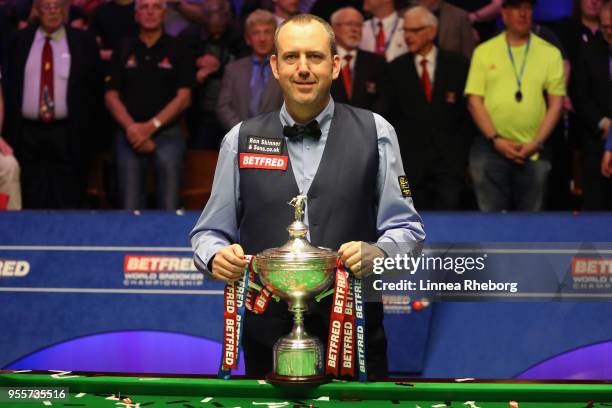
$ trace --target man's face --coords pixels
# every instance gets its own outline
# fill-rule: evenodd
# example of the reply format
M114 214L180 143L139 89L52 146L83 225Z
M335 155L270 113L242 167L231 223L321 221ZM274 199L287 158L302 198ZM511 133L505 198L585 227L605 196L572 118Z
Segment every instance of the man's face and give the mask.
M342 11L337 17L336 21L332 25L336 38L337 44L350 51L358 47L361 40L363 22L363 18L358 11L352 9L348 9Z
M603 0L581 0L580 6L582 15L586 17L593 18L597 17L600 13L602 9L603 4Z
M609 45L612 46L612 11L610 7L606 8L600 14L600 28L604 38Z
M299 0L274 0L275 7L279 9L282 13L286 14L291 15L297 14L299 10Z
M54 32L62 26L64 19L64 6L62 2L57 0L42 0L37 3L36 10L39 17L41 28L48 33Z
M135 13L136 20L142 30L149 31L155 31L161 29L164 20L165 12L164 5L162 0L140 0L136 9L136 15Z
M275 28L273 24L268 24L256 23L247 29L245 36L246 43L250 46L254 54L260 58L264 58L270 55L273 49L274 43L274 34Z
M301 105L312 105L322 108L328 99L332 81L337 78L340 70L340 56L331 54L329 37L324 27L315 20L307 24L286 24L279 33L277 40L277 55L272 55L271 60L272 70L282 89L286 102Z
M407 13L404 19L403 28L405 42L410 52L414 54L418 54L432 45L435 39L437 32L436 28L433 26L427 26L423 24L421 16L414 14Z
M530 2L523 2L514 6L510 6L502 8L502 17L507 30L508 31L520 35L526 35L531 31L533 12L533 7Z

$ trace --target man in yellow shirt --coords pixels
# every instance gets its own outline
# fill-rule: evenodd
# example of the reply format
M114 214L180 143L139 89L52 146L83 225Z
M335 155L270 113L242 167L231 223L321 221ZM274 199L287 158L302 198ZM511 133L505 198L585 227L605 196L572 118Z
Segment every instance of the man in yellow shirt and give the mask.
M534 0L503 0L502 17L506 28L504 32L479 46L474 53L466 86L465 93L468 97L469 109L483 136L475 140L470 157L470 171L474 184L479 208L483 211L502 211L506 210L533 211L541 210L544 201L547 180L551 166L543 149L544 143L551 133L560 117L565 89L562 57L558 49L531 32Z

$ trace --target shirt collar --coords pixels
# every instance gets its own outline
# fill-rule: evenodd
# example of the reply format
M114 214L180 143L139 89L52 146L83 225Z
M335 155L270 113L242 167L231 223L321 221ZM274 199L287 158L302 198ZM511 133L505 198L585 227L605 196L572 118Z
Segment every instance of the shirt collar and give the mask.
M318 122L323 135L324 136L326 135L329 129L334 112L335 108L335 104L331 96L327 105L314 119ZM292 126L296 123L287 110L284 102L280 111L280 118L282 126Z
M344 60L344 57L347 55L351 55L352 57L352 61L354 61L357 55L357 49L352 49L354 50L349 51L344 48L340 46L337 46L338 54L340 56L341 60Z
M375 25L378 25L378 22L382 22L384 30L387 31L391 30L393 26L396 22L399 17L398 18L398 14L395 10L394 12L387 16L382 19L376 18L374 18Z
M425 57L429 63L435 63L437 57L438 51L437 47L434 45L430 51ZM415 54L416 61L419 65L423 58L421 55L417 54L416 56Z
M66 31L63 25L61 27L50 35L51 40L55 42L60 41L64 39L66 35ZM48 35L43 29L39 27L36 32L35 36L35 40L41 40L43 39Z

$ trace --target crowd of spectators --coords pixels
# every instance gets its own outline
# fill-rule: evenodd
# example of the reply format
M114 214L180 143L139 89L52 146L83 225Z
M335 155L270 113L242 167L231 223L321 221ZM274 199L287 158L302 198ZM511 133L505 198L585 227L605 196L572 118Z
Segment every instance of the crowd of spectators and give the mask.
M612 4L603 0L574 0L572 15L557 21L535 22L533 0L0 0L0 208L91 208L86 195L87 181L96 158L104 158L105 183L111 208L136 210L147 208L176 209L182 206L180 195L186 151L218 150L224 134L244 119L281 108L282 94L269 66L276 26L293 15L308 11L330 21L335 33L343 69L332 85L333 100L378 112L394 125L417 210L539 211L544 210L612 210L612 159L610 133L612 94ZM155 172L153 194L149 186L150 172Z

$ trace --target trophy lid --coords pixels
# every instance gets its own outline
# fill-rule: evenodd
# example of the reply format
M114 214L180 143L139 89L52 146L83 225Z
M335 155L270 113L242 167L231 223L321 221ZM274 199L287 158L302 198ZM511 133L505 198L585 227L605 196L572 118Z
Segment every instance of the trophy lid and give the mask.
M335 260L338 256L337 252L327 248L313 246L307 239L308 227L303 221L304 213L304 208L307 198L305 195L299 195L291 200L289 204L295 207L295 220L287 229L289 233L289 240L281 247L267 249L256 256L261 259L294 261L307 260Z

